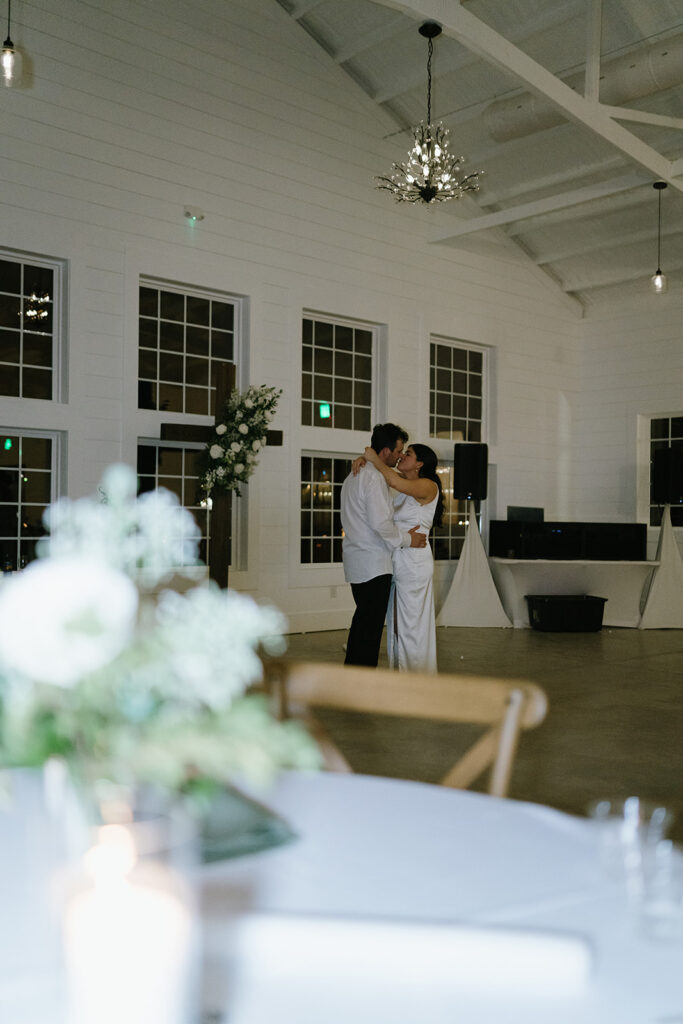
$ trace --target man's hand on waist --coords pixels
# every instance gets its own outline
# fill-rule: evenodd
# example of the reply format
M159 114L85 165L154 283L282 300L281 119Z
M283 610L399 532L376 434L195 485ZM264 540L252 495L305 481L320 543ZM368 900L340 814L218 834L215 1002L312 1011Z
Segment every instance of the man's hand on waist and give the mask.
M421 527L418 525L409 530L411 537L411 542L410 544L411 548L424 548L427 543L427 534L417 532Z

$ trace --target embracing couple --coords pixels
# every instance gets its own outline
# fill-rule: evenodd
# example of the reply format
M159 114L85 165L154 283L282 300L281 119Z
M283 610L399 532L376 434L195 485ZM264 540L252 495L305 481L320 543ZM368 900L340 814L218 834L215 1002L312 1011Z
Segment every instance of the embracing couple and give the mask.
M346 581L350 583L356 607L348 637L345 664L377 667L383 627L386 616L389 663L393 669L437 672L435 623L432 585L433 559L427 536L432 525L441 525L443 502L435 452L425 445L415 444L403 449L409 439L407 433L396 424L386 423L374 427L370 445L362 456L354 461L351 473L344 482L341 495L341 519L344 532L343 559ZM396 493L392 500L391 487Z

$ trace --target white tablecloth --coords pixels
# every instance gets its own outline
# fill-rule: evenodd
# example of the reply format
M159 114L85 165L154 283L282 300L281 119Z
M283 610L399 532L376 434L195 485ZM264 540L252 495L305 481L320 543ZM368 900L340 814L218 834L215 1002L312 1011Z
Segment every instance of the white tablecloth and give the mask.
M421 784L358 776L290 774L261 799L288 819L300 837L291 844L201 869L207 1021L217 1024L491 1024L671 1024L683 1020L683 944L664 944L643 938L622 884L604 879L599 865L593 824L543 807ZM30 846L36 857L28 872L10 867L13 847L19 850L21 837L3 831L0 849L3 913L0 923L0 1020L5 1024L64 1024L63 989L34 878L41 879L40 863L49 853L50 836L36 828ZM506 943L520 966L509 976L494 943ZM592 964L592 972L580 987L582 949ZM344 928L360 918L361 924L350 940ZM383 921L403 924L384 934ZM301 914L303 923L309 946L301 945ZM543 993L544 982L555 978L558 983ZM462 975L465 955L472 977Z
M594 824L547 808L416 783L342 775L284 777L267 802L287 817L301 835L295 844L238 861L218 864L206 871L205 906L208 1005L231 1008L230 1024L379 1024L442 1024L465 1021L475 1024L656 1024L683 1020L683 945L666 945L642 938L622 884L604 879L598 864ZM346 984L320 975L319 956L301 958L286 978L272 966L287 954L287 942L280 943L281 957L235 954L234 906L250 911L425 922L507 929L530 929L575 939L591 951L594 971L583 991L567 997L497 991L494 968L485 990L456 992L445 974L441 985L431 976L418 997L408 977L390 993L375 990L371 979L348 977ZM538 975L544 971L543 958L538 957Z
M606 598L602 623L607 626L638 627L641 615L641 596L651 573L659 563L653 562L610 561L602 562L590 560L564 561L537 559L526 560L491 557L488 561L505 610L516 628L529 626L528 607L525 599L526 595L575 595L586 594Z

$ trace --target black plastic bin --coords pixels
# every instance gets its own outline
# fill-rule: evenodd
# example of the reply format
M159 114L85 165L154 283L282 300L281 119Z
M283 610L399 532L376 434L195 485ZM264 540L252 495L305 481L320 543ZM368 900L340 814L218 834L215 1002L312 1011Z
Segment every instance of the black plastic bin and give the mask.
M605 602L606 598L589 595L526 595L529 613L529 620L532 628L542 631L565 632L584 632L601 630Z

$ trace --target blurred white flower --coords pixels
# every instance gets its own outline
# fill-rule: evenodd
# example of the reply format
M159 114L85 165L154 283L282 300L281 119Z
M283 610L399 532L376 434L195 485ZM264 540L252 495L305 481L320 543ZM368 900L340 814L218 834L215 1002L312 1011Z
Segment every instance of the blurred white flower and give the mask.
M232 442L230 446L232 452L236 453L240 451L241 449L241 445L237 442Z
M254 407L254 403L251 399L247 398L246 398L243 403L246 408L250 409Z
M40 682L69 687L84 675L96 671L111 662L130 642L134 632L138 603L137 589L129 578L107 565L89 558L63 557L33 563L4 586L0 592L0 662L6 672Z
M225 467L221 466L217 468L216 472L216 476L220 478L224 476L225 474Z
M252 448L254 452L258 452L259 451L261 447L261 443L259 440L255 440L252 444Z
M238 427L239 432L243 434L247 434L249 430L248 426L244 423L240 423Z
M239 475L239 474L243 472L244 468L244 464L240 463L237 463L234 467L234 469L235 473Z
M226 433L228 427L224 424L220 424L216 426L216 434L220 436Z
M146 493L136 500L136 474L130 466L114 465L106 470L99 488L100 501L90 497L73 500L64 497L49 507L45 519L50 531L49 538L41 540L38 548L40 557L61 558L75 556L96 559L133 576L142 575L147 583L152 584L172 574L174 566L197 563L199 530L191 513L180 506L177 496L163 489Z
M219 444L214 444L209 448L209 453L211 458L216 459L220 458L223 454L223 449Z

